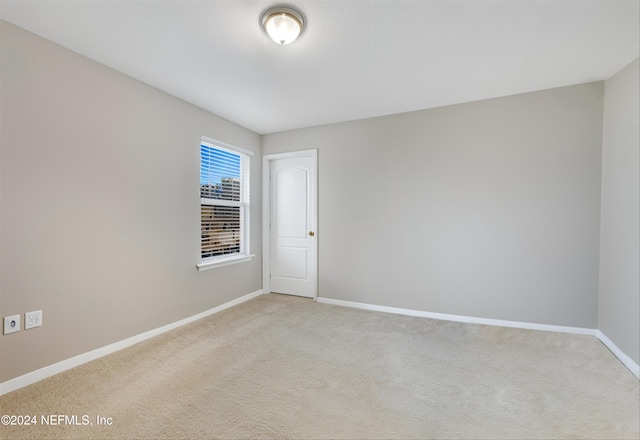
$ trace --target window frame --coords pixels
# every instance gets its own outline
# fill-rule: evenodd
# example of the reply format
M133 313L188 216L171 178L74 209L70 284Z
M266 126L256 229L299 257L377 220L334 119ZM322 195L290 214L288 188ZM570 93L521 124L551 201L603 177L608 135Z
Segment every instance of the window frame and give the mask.
M195 264L199 271L250 261L255 255L250 253L250 210L251 188L250 177L251 159L253 152L202 136L199 148L200 154L199 165L199 192L202 197L200 185L202 180L202 147L212 148L239 156L240 160L240 202L221 199L212 199L200 197L200 232L199 263ZM240 252L203 258L202 253L203 248L202 231L202 212L203 206L239 207L240 217Z

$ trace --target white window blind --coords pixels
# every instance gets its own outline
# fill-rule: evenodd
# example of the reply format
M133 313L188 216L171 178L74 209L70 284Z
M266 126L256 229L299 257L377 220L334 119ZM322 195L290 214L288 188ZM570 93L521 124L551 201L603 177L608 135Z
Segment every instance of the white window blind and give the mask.
M249 256L249 244L250 156L232 147L220 143L207 142L203 140L201 144L200 186L201 208L201 262L214 262L236 256Z

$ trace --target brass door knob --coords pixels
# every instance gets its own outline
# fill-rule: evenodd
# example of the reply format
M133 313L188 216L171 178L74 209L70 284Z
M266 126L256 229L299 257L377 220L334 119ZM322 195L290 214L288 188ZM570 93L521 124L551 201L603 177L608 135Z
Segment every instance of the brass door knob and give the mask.
M309 231L308 234L310 236L314 236L315 234L315 232L313 231Z

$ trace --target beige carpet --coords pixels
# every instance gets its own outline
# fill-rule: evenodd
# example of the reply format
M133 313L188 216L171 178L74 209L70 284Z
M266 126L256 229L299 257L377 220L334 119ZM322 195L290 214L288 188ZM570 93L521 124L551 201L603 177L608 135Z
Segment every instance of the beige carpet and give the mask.
M1 438L359 438L527 438L583 438L618 439L639 437L639 381L594 337L464 324L358 310L316 303L306 299L276 295L266 295L114 354L0 397L1 414L35 415L39 425L28 427L0 427ZM60 426L43 426L40 417L53 414L71 416ZM113 424L97 426L97 416L111 419Z

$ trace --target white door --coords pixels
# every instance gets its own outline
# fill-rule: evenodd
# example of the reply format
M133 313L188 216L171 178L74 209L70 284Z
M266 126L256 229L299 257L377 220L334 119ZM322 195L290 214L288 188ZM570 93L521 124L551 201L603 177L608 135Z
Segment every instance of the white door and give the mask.
M308 156L270 160L270 291L274 292L315 298L317 294L316 178L315 158Z

